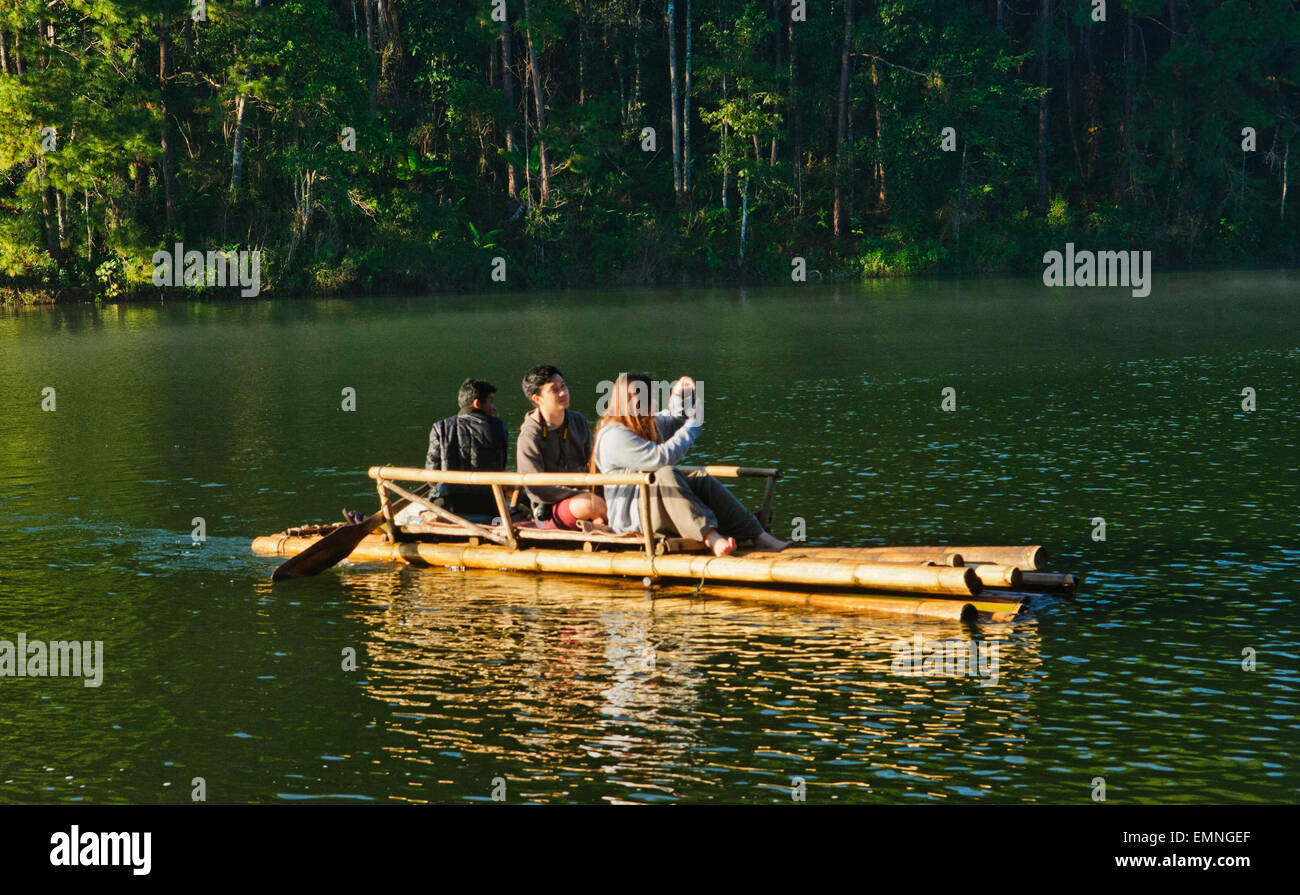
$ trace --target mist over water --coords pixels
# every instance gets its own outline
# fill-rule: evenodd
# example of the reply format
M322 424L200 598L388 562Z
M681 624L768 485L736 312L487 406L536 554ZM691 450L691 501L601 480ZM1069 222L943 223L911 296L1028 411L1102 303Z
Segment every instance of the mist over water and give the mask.
M575 293L82 307L0 311L0 638L104 640L104 684L91 690L77 678L0 678L0 802L186 802L199 775L212 802L438 802L488 800L499 776L511 802L789 801L793 777L806 780L808 801L1085 802L1102 775L1110 802L1296 802L1300 653L1294 579L1300 556L1300 466L1295 408L1300 379L1296 272L1157 274L1147 299L1120 289L1044 289L1039 278L760 289ZM422 465L430 423L455 411L455 387L468 375L496 383L498 412L514 434L527 407L518 380L536 362L557 363L571 385L574 407L593 419L598 383L635 368L667 380L686 373L706 382L707 422L690 461L781 466L774 531L804 518L810 544L1044 543L1054 570L1084 573L1084 592L1074 600L1041 599L1027 622L979 627L753 606L673 592L653 601L636 583L352 565L272 588L274 560L251 555L251 538L377 504L369 465ZM999 683L892 674L892 643L928 638L999 642ZM956 389L956 412L939 410L944 387ZM56 389L57 411L41 411L44 387ZM343 388L356 389L356 412L341 410ZM1105 518L1107 541L1092 541L1093 518ZM757 503L759 486L742 481L736 492ZM1255 389L1257 410L1242 410L1245 387ZM207 540L193 544L194 519L203 518ZM356 649L357 670L341 668L346 648Z

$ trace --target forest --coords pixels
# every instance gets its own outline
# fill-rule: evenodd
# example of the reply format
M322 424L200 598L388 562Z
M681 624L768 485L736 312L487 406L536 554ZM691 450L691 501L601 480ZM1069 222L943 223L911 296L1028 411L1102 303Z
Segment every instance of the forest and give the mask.
M259 252L262 298L301 294L788 282L803 268L808 282L926 273L966 275L1042 270L1044 252L1064 248L1151 252L1154 267L1295 265L1299 210L1288 196L1289 153L1300 134L1300 13L1295 0L446 0L0 0L0 296L10 301L103 300L157 295L152 258L160 251ZM233 287L165 286L167 295L239 294Z

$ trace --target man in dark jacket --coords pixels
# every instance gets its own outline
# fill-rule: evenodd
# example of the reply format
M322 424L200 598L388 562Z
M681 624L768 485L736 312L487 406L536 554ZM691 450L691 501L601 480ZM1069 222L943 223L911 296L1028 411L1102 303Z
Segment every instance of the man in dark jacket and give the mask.
M458 397L459 414L437 421L431 429L425 468L449 471L502 471L506 469L509 435L507 425L495 415L495 386L483 380L467 379L460 386ZM459 515L498 516L491 490L484 486L439 484L430 495L434 502Z

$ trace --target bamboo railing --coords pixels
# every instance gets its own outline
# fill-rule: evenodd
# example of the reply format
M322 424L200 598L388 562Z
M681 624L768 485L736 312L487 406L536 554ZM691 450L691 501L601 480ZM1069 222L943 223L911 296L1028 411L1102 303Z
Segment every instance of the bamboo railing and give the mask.
M533 473L432 470L419 468L380 466L370 468L368 474L376 483L382 510L389 525L394 525L388 493L392 492L431 512L440 520L461 527L469 536L483 539L515 549L518 545L518 531L508 509L503 487L588 487L600 485L632 485L638 488L638 517L641 523L643 546L647 556L653 560L656 550L654 534L650 529L649 489L659 471L640 473ZM490 486L502 523L500 533L471 521L412 493L395 482L399 481ZM782 474L779 468L710 465L671 467L684 472L702 471L715 477L766 477L763 502L756 516L766 530L770 524L776 479Z

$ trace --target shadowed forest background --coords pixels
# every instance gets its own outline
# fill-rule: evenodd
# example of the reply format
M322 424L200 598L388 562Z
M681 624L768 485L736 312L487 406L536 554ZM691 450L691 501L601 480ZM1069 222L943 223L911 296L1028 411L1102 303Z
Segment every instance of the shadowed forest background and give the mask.
M21 301L154 294L152 255L180 240L188 250L261 249L264 295L304 292L606 286L744 280L789 282L792 257L805 257L812 281L910 273L1042 270L1042 253L1071 239L1082 247L1152 250L1156 266L1296 263L1298 208L1288 208L1288 155L1300 132L1300 13L1294 0L1112 0L806 0L249 0L208 3L201 22L190 0L0 0L0 297ZM490 280L495 257L506 258L507 283Z

